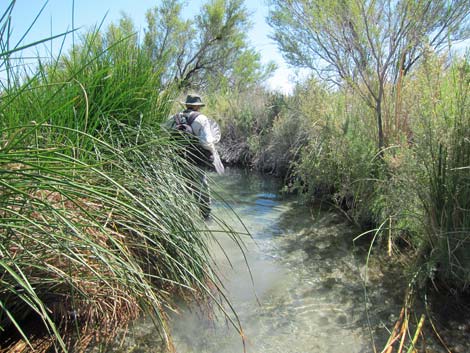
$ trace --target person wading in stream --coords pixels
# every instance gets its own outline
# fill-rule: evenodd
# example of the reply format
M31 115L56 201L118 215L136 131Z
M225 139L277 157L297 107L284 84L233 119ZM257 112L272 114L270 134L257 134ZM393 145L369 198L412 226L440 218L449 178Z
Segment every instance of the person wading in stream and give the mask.
M201 108L205 106L200 96L196 94L188 94L185 101L180 103L184 104L186 109L174 115L170 119L170 129L179 131L183 137L186 147L184 151L184 157L195 166L186 176L189 181L192 190L200 206L201 212L204 219L208 219L211 211L211 202L208 182L205 169L214 169L220 174L224 173L224 167L216 150L215 145L220 139L220 129L216 123L200 112Z

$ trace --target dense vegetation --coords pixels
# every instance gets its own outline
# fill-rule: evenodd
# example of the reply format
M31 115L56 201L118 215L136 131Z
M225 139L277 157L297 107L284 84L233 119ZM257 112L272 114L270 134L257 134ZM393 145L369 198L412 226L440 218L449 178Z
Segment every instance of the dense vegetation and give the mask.
M437 258L433 260L427 257L428 275L438 275L465 291L469 286L468 267L465 258L456 259L459 248L465 245L468 216L468 179L469 159L468 130L469 68L467 59L456 59L449 67L443 59L431 54L407 79L401 89L404 98L400 102L400 123L407 126L401 131L395 131L396 114L387 114L386 138L393 141L380 157L377 151L376 135L370 127L374 120L373 114L361 100L354 100L353 94L347 90L329 90L313 79L298 85L293 95L288 97L275 94L266 94L263 99L244 96L245 110L232 113L239 114L239 119L229 124L226 132L229 138L237 140L238 154L231 153L234 143L230 142L223 152L238 162L286 178L286 189L298 192L307 202L327 201L340 207L349 219L366 230L386 222L382 227L382 235L394 234L393 244L406 244L415 249L423 246ZM445 256L436 249L438 239L449 244L453 237L452 256ZM439 76L438 80L430 78L430 74ZM438 262L442 267L438 270L434 267ZM255 114L263 110L262 116Z
M222 285L212 269L208 243L214 236L199 216L199 208L185 178L192 167L179 157L178 148L161 126L170 114L181 89L204 72L221 69L220 57L231 56L230 68L253 53L245 46L242 34L247 16L241 2L215 2L205 10L197 22L176 23L181 5L174 1L164 1L160 8L149 11L145 41L140 42L131 20L125 17L105 30L98 28L82 34L72 48L51 59L39 59L31 66L23 65L20 56L25 43L13 43L11 39L11 14L15 4L13 0L0 18L0 66L2 77L0 108L0 349L19 351L81 351L91 344L106 343L132 320L144 313L153 318L166 346L172 348L166 323L166 312L173 309L176 297L199 300L212 297L219 304L223 299ZM179 32L185 42L199 26L207 32L191 46L194 53L175 54L177 46L174 40L156 47L149 45L162 34L153 18L166 15L168 31L174 24L185 28ZM220 231L228 231L238 243L238 236L216 218ZM233 313L229 318L236 330L241 330ZM164 59L176 56L180 59L176 65ZM177 13L165 15L171 9Z
M365 232L356 238L373 244L372 252L400 262L410 285L405 297L408 317L399 324L407 325L414 298L431 298L437 291L442 296L467 297L470 287L470 105L470 67L468 54L453 49L452 42L469 38L470 7L467 2L417 2L413 1L385 2L348 1L344 2L300 1L273 1L269 21L274 30L273 37L292 66L311 68L312 76L299 83L291 95L268 93L254 95L240 95L229 107L221 97L214 112L236 117L228 123L226 131L228 143L224 151L227 159L284 177L286 191L294 191L308 203L333 205ZM433 302L436 309L443 303Z
M239 119L226 124L224 154L227 160L285 178L285 192L295 192L306 202L324 207L333 206L365 232L359 239L374 244L372 251L378 256L387 256L388 262L400 267L410 282L410 291L422 298L431 297L436 288L442 297L450 296L465 298L470 288L470 171L470 68L468 57L454 59L450 64L445 56L429 53L403 83L398 108L395 98L386 98L387 111L384 115L384 136L388 146L379 154L377 150L377 132L374 128L374 112L348 89L329 89L314 79L299 84L291 96L268 93L254 98L248 95L239 97L243 110L229 111ZM230 109L221 102L215 110ZM406 307L412 306L412 297L407 297ZM437 308L442 302L433 302Z

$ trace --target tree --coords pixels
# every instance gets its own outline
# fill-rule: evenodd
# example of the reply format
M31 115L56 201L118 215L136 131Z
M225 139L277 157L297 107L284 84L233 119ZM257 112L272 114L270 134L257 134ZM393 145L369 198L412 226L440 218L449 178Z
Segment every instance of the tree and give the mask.
M380 154L385 146L383 127L383 103L386 85L395 84L402 78L429 48L437 52L449 47L451 43L469 38L470 6L468 0L338 0L334 1L322 0L271 0L272 9L269 15L268 22L274 30L273 38L277 43L285 58L292 65L311 69L324 79L331 80L339 85L349 85L355 89L375 112L378 136L378 147Z
M126 41L127 46L137 47L138 45L137 29L136 29L132 20L130 16L124 13L120 17L118 24L111 23L108 27L105 33L104 38L105 36L104 48L112 46L121 41Z
M202 88L208 85L210 81L239 82L240 78L235 79L231 74L245 74L246 81L259 80L272 71L272 66L263 67L260 63L260 58L247 43L246 34L250 26L249 15L243 4L243 0L211 0L203 5L199 14L192 18L182 19L182 3L178 0L163 0L160 5L148 11L146 15L147 23L144 41L144 46L153 60L166 63L167 71L163 77L169 82L176 81L180 87L193 87ZM244 62L248 69L243 71L233 69L240 66L240 62Z

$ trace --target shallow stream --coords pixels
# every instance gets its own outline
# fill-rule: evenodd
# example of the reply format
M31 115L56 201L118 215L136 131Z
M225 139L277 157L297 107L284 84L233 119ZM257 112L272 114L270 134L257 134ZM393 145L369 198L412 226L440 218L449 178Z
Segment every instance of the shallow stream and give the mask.
M228 296L244 330L246 351L250 353L336 353L373 352L373 343L381 351L388 336L386 328L392 327L400 308L400 300L387 297L388 291L382 288L381 273L365 267L366 251L354 249L352 240L358 233L333 212L312 210L297 203L295 198L282 198L278 192L279 186L275 180L229 169L223 177L213 176L217 185L216 189L241 219L253 238L244 237L246 247L245 258L236 244L221 232L217 237L230 261L215 243L213 247L214 257ZM171 316L171 329L177 352L182 353L226 353L243 352L243 344L240 336L221 314L209 318L205 311L194 308L183 308L180 314ZM143 324L139 330L140 342L135 342L133 352L149 352L153 340L157 341L150 324ZM215 202L215 214L240 231L244 230L239 220L222 202ZM366 274L370 280L365 288L364 278ZM216 222L212 221L209 227L217 227ZM251 271L251 278L246 261Z

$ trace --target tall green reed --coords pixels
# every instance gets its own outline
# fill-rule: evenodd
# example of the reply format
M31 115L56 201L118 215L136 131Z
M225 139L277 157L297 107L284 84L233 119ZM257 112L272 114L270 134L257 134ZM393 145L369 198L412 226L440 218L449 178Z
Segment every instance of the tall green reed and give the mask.
M171 346L166 324L165 309L173 307L174 293L214 297L213 288L223 297L221 283L212 269L207 244L213 234L197 220L198 207L182 175L187 166L174 152L176 147L160 130L159 126L167 117L174 90L160 85L158 64L150 61L132 38L122 37L106 42L98 30L89 33L69 54L48 62L38 62L38 69L31 77L26 74L2 91L0 137L0 265L2 269L0 296L0 326L4 332L1 336L3 345L15 344L7 338L14 333L34 350L35 346L25 324L33 317L38 317L51 345L60 350L84 348L90 341L90 336L111 339L119 327L123 327L140 313L146 312L153 317L164 340ZM241 332L235 316L231 323Z
M428 183L428 187L419 195L426 215L425 234L422 246L422 250L428 275L449 287L453 287L459 291L468 289L470 282L470 142L470 89L469 82L470 72L467 58L455 63L446 74L440 84L428 89L429 94L425 98L425 103L431 109L423 109L423 119L427 127L423 141L428 153L420 155L428 156L428 160L423 162ZM436 102L436 95L441 98Z

